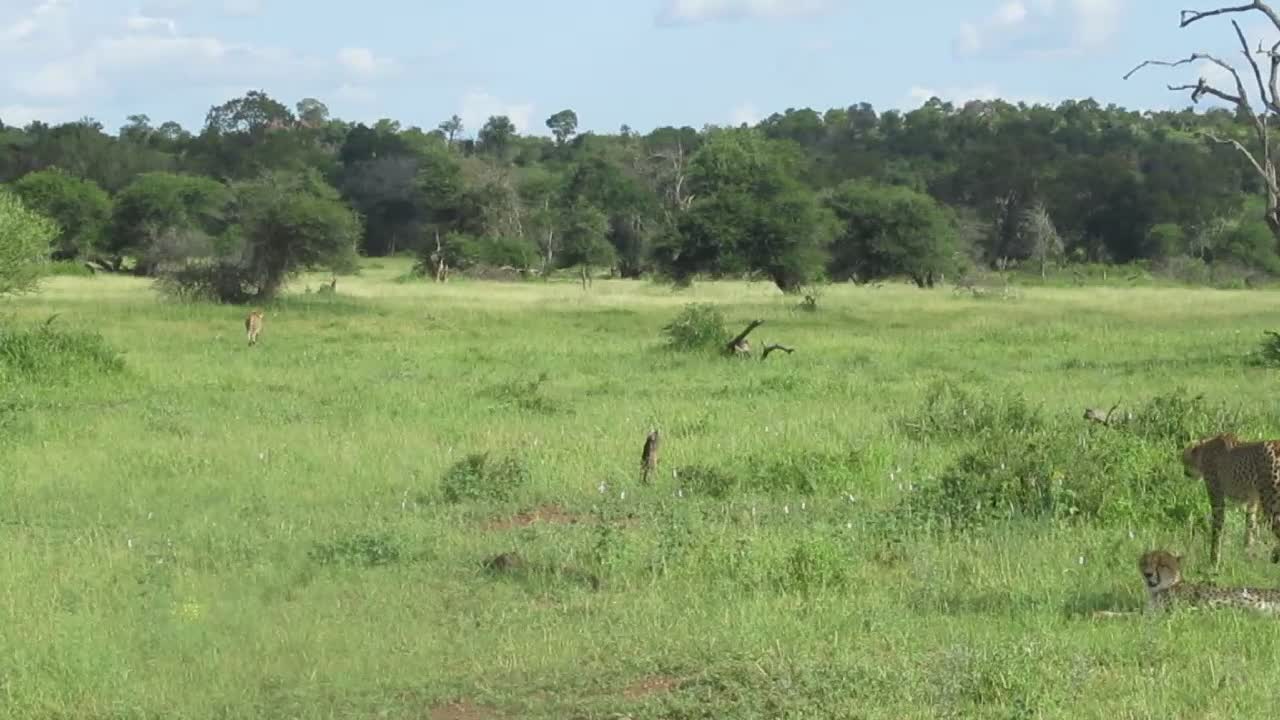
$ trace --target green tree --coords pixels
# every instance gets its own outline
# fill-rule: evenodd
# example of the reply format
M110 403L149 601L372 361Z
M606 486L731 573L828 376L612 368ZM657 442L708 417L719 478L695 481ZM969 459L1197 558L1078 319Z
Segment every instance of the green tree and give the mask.
M576 113L568 108L552 115L547 119L545 124L552 132L558 145L564 145L576 132L578 121Z
M0 188L0 296L32 290L36 287L51 244L58 235L59 229L52 220L26 207L18 196Z
M482 150L487 153L502 160L506 158L516 136L516 129L510 118L504 115L491 116L478 133L478 139Z
M204 239L221 237L226 230L232 194L227 186L209 178L191 175L154 172L140 175L116 196L110 226L103 252L109 256L108 263L119 269L127 255L136 259L135 272L145 275L153 274L156 266L156 244L162 238L185 236L194 238L200 252L205 250ZM173 257L171 249L164 254Z
M338 271L353 267L356 257L356 248L361 232L361 218L343 202L337 191L314 170L298 172L269 171L252 180L238 183L235 187L237 228L244 245L243 264L257 288L257 300L268 300L274 297L291 275L304 268L325 267Z
M51 250L52 257L58 260L69 259L92 254L101 247L111 218L112 210L111 198L94 182L72 176L55 168L27 174L14 183L11 187L27 207L53 220L59 226L60 231Z
M585 202L578 202L566 208L562 222L561 245L559 260L562 267L578 267L584 291L591 285L591 268L611 265L616 259L616 252L607 239L609 228L608 216L601 210Z
M833 278L850 279L862 282L899 275L908 275L920 288L931 286L938 274L953 271L956 263L956 229L944 207L929 196L905 187L879 185L861 181L845 181L827 202L841 226L832 247L831 274Z
M675 234L670 234L656 247L657 260L664 271L678 282L686 282L696 273L723 275L753 272L769 277L783 292L794 292L821 273L831 223L812 192L798 182L799 160L789 146L770 141L757 131L748 129L714 130L690 161L689 190L693 198L688 209L679 215Z

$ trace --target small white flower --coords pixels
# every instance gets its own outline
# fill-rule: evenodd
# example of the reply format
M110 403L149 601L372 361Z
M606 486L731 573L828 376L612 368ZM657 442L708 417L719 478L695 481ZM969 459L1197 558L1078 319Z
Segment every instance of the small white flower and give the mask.
M1085 563L1085 559L1083 555L1078 557L1078 563L1079 565L1083 565Z
M127 538L127 547L131 549L132 549L133 545L133 541L130 537L128 540Z
M847 522L846 524L846 528L848 529L852 529L852 524L851 522Z
M603 482L601 482L598 487L598 491L600 494L604 494L606 490L606 484Z
M788 505L784 505L784 514L789 514L789 507Z
M801 511L804 511L806 508L806 502L802 501L800 508Z
M625 499L625 490L624 490L620 492L620 499Z
M681 498L683 497L683 493L682 489L678 489L677 492L677 497Z

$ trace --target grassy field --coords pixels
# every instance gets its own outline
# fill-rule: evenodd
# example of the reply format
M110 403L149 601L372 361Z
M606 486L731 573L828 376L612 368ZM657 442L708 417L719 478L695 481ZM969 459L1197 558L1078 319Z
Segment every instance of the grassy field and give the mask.
M942 289L831 287L812 313L766 284L706 283L681 292L643 282L597 281L588 293L569 283L396 282L408 266L385 260L339 280L335 296L304 292L321 278L303 278L268 313L259 346L245 346L242 308L172 304L157 297L145 280L52 277L39 294L0 302L0 317L29 344L0 358L0 714L7 718L1047 718L1264 717L1280 710L1280 621L1227 611L1094 621L1092 609L1140 610L1144 599L1135 556L1151 546L1185 552L1193 579L1205 577L1207 503L1200 482L1181 476L1176 450L1188 435L1222 429L1280 437L1275 372L1247 361L1275 320L1275 292L1171 289L1027 289L1011 300L977 299ZM796 346L796 354L745 362L664 349L662 329L688 302L716 303L734 331L756 316L767 321L751 339ZM1270 535L1253 558L1240 548L1241 514L1229 512L1220 582L1280 585L1280 569L1265 561ZM639 447L653 426L664 431L660 471L652 486L639 485ZM1112 429L1082 421L1084 407L1119 404L1136 418ZM56 312L48 331L77 337L55 353L41 349L38 326ZM514 572L487 572L484 560L512 550L527 562ZM98 356L80 331L100 333L122 362Z

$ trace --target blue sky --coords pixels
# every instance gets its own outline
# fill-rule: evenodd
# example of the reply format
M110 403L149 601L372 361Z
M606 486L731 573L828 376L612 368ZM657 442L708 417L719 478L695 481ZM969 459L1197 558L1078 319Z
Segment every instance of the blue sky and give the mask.
M20 125L34 119L56 122L92 115L114 132L132 112L198 130L209 107L257 88L291 105L303 97L319 98L340 118L369 122L385 116L428 129L457 112L471 135L490 114L509 114L522 132L545 134L544 118L567 106L579 115L582 130L616 131L623 122L642 132L660 125L737 124L792 107L828 108L869 101L878 109L917 107L932 94L957 102L995 97L1041 103L1084 97L1140 108L1181 107L1188 101L1164 89L1166 83L1194 82L1201 74L1220 82L1223 73L1200 65L1147 71L1126 82L1122 74L1145 57L1176 58L1201 50L1242 61L1228 19L1216 18L1179 30L1178 5L1165 0L625 0L370 0L358 3L315 0L0 0L0 121ZM1239 15L1252 44L1278 36L1260 14Z

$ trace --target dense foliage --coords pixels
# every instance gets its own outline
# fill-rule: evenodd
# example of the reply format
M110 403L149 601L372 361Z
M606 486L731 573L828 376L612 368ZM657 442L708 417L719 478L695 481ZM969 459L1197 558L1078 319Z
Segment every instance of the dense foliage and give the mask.
M622 277L659 276L686 283L696 277L757 276L791 292L822 278L865 281L896 275L929 286L935 278L974 267L1025 264L1039 271L1058 263L1150 263L1194 280L1216 265L1272 274L1280 271L1275 238L1264 222L1260 180L1231 148L1203 141L1204 132L1250 144L1247 128L1229 111L1136 112L1083 99L1049 107L976 100L959 107L934 99L911 111L878 113L866 104L828 110L789 109L748 128L658 128L643 136L624 126L617 134L580 133L577 113L565 108L545 120L552 137L521 135L507 117L492 117L481 128L466 128L456 116L427 131L385 119L370 126L333 119L322 102L307 98L293 108L256 91L211 108L197 133L137 115L114 136L91 119L55 126L0 127L0 181L63 227L49 249L53 258L92 260L105 267L156 276L199 259L246 252L246 237L265 234L269 214L308 212L337 223L336 232L320 237L298 224L299 235L280 246L292 265L343 264L350 233L365 255L415 252L423 272L444 280L449 270L491 265L530 273L575 268L589 284L590 274L606 270ZM268 295L287 273L261 243L237 261L256 264L251 279ZM286 208L263 209L253 190L304 178L309 191Z

